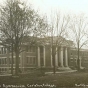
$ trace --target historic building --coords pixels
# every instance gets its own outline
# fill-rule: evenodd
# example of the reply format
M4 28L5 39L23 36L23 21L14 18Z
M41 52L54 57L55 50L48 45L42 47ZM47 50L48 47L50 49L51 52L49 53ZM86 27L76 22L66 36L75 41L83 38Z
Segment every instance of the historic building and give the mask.
M80 67L83 67L88 68L88 49L81 49L79 55L80 63ZM70 52L69 56L70 54L69 65L71 67L76 67L77 65L77 56L78 58L77 53L77 49L75 48L71 48Z
M37 40L37 44L29 44L28 42L24 42L22 46L21 45L22 50L23 50L25 51L21 52L19 58L20 58L19 65L20 69L22 72L26 71L30 69L43 68L53 68L53 64L52 53L56 52L55 55L55 65L57 69L62 68L66 68L75 67L77 63L77 53L76 49L72 48L73 42L65 39L63 38L63 42L61 42L57 43L55 36L53 39L53 44L51 44L52 42L50 37L46 38L42 38ZM11 70L11 52L8 51L8 49L2 46L0 48L0 72L10 72ZM87 62L88 64L88 51L86 50L81 50L80 53L81 65L85 67L88 67ZM15 70L15 55L13 56L14 58L14 63L13 65ZM57 40L59 40L63 37L60 37L61 38Z

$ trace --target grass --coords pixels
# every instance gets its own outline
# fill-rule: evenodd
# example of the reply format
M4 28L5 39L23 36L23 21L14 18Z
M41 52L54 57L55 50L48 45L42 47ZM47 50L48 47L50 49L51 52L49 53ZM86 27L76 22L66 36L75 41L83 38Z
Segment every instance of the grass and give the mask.
M14 84L20 85L18 84L25 85L30 84L28 85L37 84L41 85L46 84L54 85L57 86L52 88L63 88L64 87L65 88L69 88L73 87L76 88L76 84L77 85L81 84L81 87L78 88L85 88L82 86L86 85L88 86L88 72L74 72L72 73L63 73L61 74L62 73L58 74L53 75L55 74L45 75L41 76L40 73L25 74L20 75L18 78L8 77L0 77L0 84L7 84L12 85L10 84L16 85ZM52 87L24 87L27 88L50 88ZM86 88L88 88L87 86Z

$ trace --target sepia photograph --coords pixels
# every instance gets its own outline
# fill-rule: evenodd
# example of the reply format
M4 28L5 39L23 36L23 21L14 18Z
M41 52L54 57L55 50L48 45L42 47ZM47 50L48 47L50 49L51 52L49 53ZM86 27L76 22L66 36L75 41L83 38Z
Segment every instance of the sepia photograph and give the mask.
M86 0L0 0L0 88L88 88L88 1Z

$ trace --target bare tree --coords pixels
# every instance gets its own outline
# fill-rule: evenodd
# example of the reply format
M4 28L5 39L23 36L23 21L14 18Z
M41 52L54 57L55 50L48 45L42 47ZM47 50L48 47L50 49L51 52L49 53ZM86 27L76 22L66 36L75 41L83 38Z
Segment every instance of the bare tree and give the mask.
M48 33L51 38L50 44L51 44L52 54L53 68L54 75L56 71L55 68L56 70L56 64L55 66L56 62L55 59L56 53L57 53L59 49L58 46L61 46L65 40L66 34L66 30L68 27L69 22L70 20L69 15L65 15L61 14L59 11L55 12L53 16L52 14L50 19L51 21L49 30L52 30L48 32L50 33Z
M15 74L18 75L19 71L19 56L21 48L22 43L24 36L31 36L35 35L32 33L36 33L36 35L40 33L40 29L38 29L39 24L41 26L39 22L40 22L41 19L39 15L37 14L36 13L31 7L27 7L25 3L23 3L18 0L7 0L5 6L2 6L0 9L1 9L0 12L0 29L1 33L0 40L5 42L6 41L8 40L10 42L6 42L8 46L9 45L9 43L12 48L12 62L13 64L13 51L15 52L16 60ZM12 69L13 69L13 65L12 64ZM4 42L3 46L5 44ZM41 22L42 24L42 21ZM13 72L12 73L13 75Z
M80 65L81 63L80 59L81 61L80 56L80 52L81 48L87 44L88 40L86 33L87 33L88 25L88 20L87 22L88 18L82 14L78 16L75 15L71 17L71 22L70 26L69 24L70 28L68 31L69 37L73 42L74 40L74 44L76 51L77 49L77 57L78 55L77 60L77 69L80 70L81 65Z

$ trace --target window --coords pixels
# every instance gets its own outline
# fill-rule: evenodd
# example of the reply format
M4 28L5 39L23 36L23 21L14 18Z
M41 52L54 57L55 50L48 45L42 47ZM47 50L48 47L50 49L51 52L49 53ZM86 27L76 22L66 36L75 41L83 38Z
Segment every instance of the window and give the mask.
M7 71L6 67L5 70L6 71Z
M2 68L2 73L4 70L4 68Z
M26 57L26 63L30 65L35 65L36 64L36 60L35 57Z
M2 64L4 64L4 59L2 59Z
M71 51L71 55L74 55L72 53Z
M27 53L29 49L28 50L28 45L26 48Z
M3 64L7 64L7 58L0 58L0 65Z
M27 46L26 49L27 47L26 51L29 52L35 52L36 49L35 46Z
M5 58L5 64L7 64L7 58Z
M6 54L7 52L7 48L3 47L1 47L0 50L0 54Z
M40 52L43 53L43 47L40 47Z
M77 55L77 51L75 51L75 55Z
M33 57L33 64L36 64L35 57Z
M29 59L29 64L32 65L33 63L32 62L33 58L31 56Z
M69 58L72 59L74 58Z
M1 64L1 58L0 60L0 66Z
M11 64L12 62L12 58L9 58L9 64ZM13 63L14 65L15 63L15 58L13 58ZM7 60L6 59L6 61L7 61Z
M7 52L7 48L4 48L4 54L8 53Z
M9 58L9 64L11 64L11 58Z
M0 73L2 71L0 67Z
M28 61L29 57L26 57L26 62L28 65Z
M29 51L31 52L35 52L35 47L34 46L30 46Z
M0 55L1 53L1 46L0 48Z
M9 52L12 52L12 50L10 46L9 48Z

